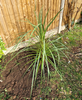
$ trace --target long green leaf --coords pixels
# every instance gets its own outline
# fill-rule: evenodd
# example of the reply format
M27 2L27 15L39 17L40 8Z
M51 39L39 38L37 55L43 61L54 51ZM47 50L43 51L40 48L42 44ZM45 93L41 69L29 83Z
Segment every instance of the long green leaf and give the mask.
M33 66L33 70L34 68L32 78L31 90L30 96L31 98L33 88L34 84L33 86L34 82L35 73L35 69L37 60L37 53L36 55L35 62Z
M40 65L40 62L41 52L40 50L38 57L38 59L36 69L35 78L35 82L38 74L38 73Z
M49 80L50 72L48 62L47 56L45 52L45 57L46 61L45 59L46 63L48 72L48 78Z
M57 15L53 18L52 19L48 24L45 30L46 32L48 28L52 23L61 11L62 9L56 14Z
M49 48L49 50L52 56L54 63L53 68L54 66L56 71L60 76L62 81L62 77L59 72L59 71L56 66L56 61L53 54ZM51 64L53 64L52 62Z

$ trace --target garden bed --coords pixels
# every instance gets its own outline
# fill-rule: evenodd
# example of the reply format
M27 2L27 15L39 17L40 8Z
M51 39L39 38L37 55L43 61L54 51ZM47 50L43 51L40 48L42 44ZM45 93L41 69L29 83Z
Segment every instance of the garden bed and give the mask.
M13 96L11 97L17 100L17 99L17 95L19 99L18 100L23 100L24 97L26 97L30 98L31 82L32 79L31 76L29 76L31 70L28 70L24 76L24 74L27 69L30 65L32 63L30 63L26 65L25 64L30 61L29 57L24 59L19 59L21 58L27 55L28 55L29 52L23 52L21 53L15 57L12 61L11 60L9 64L8 61L12 58L12 54L14 53L6 55L6 59L4 59L2 63L2 67L4 67L8 62L8 66L7 64L6 68L2 73L2 78L0 78L0 80L3 80L3 82L1 82L0 86L0 90L4 91L2 90L7 89L9 95ZM35 91L34 91L32 96L35 97L38 93L36 89ZM49 66L51 70L54 70L50 64ZM38 78L40 77L39 75L40 73L38 74ZM19 49L18 53L20 51Z
M51 77L49 83L47 80L43 80L43 84L40 84L40 79L39 81L40 76L38 73L38 76L35 88L33 89L32 100L40 100L40 98L43 100L65 100L70 99L68 100L74 99L81 100L82 96L82 88L81 90L82 82L81 78L82 72L82 26L81 24L77 24L75 28L71 31L67 32L67 30L62 31L62 34L66 34L60 41L62 42L69 48L68 52L71 52L67 55L69 56L68 58L70 59L64 58L62 59L60 64L58 65L58 69L59 69L63 77L63 80L60 79L60 77L55 71L52 67L50 64L49 66L51 70ZM0 77L0 79L2 82L0 81L0 93L5 95L3 97L7 99L5 100L30 100L31 81L32 79L31 77L29 78L28 79L30 71L29 69L23 77L23 75L27 68L29 67L30 63L25 66L24 67L25 63L26 63L30 61L30 59L29 57L22 60L21 58L27 55L28 55L29 52L24 51L26 52L21 53L17 56L9 63L7 64L8 61L12 58L13 54L9 54L3 59L1 64L3 68L7 63L6 69L2 72L2 77ZM8 99L7 98L8 96Z

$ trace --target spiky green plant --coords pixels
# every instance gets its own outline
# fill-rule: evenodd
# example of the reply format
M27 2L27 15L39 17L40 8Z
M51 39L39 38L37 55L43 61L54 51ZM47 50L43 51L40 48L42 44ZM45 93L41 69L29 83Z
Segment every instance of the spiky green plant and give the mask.
M45 16L44 20L43 22L42 8L39 13L39 14L38 18L35 11L36 22L37 20L37 25L32 24L27 18L27 22L34 28L32 32L31 33L30 37L33 37L33 35L36 35L35 40L39 42L37 43L32 46L25 48L24 48L21 50L13 57L12 58L10 61L21 52L25 51L29 51L30 53L28 55L21 58L19 59L22 59L28 57L33 58L30 61L25 64L26 66L29 63L31 63L29 67L27 69L23 76L24 76L26 72L30 69L31 69L32 77L31 92L31 96L32 94L33 87L36 81L37 77L39 71L41 71L41 82L43 77L44 79L45 77L45 67L47 70L48 78L49 80L50 73L50 69L49 64L51 64L55 70L61 77L61 78L62 80L62 76L61 76L59 70L58 72L57 64L60 62L61 54L65 55L63 51L64 50L67 48L60 42L59 43L59 39L62 37L60 37L56 39L52 39L52 37L46 38L45 35L49 27L58 15L60 12L60 11L57 13L55 17L51 18L46 27L45 24L46 20L49 10L48 11ZM22 38L20 38L18 43L20 43L24 37L25 36L30 32L25 33L24 35L20 36ZM31 40L33 41L29 41L33 43L34 42L36 41ZM16 47L18 45L17 43Z

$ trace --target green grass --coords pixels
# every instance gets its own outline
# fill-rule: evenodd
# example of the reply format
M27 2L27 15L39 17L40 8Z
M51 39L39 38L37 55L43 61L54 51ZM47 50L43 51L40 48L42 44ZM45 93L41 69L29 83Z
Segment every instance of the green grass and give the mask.
M75 47L78 46L78 42L77 44L78 41L80 45L80 43L82 40L82 27L79 27L78 24L76 24L73 30L70 31L65 33L64 40L64 42L66 42L68 47L69 45L70 47L75 46Z
M65 93L61 94L63 93L60 93L61 97L63 95L64 96L65 95L66 100L68 98L76 100L74 99L80 99L81 95L82 95L81 86L82 82L81 84L82 75L81 70L79 67L79 65L82 66L80 65L78 60L77 60L73 62L72 62L69 64L68 64L64 62L63 61L64 66L60 65L59 68L59 69L62 73L64 77L64 81L59 83L58 89L63 92ZM63 86L63 90L61 89ZM76 70L77 68L78 70L79 71Z
M54 71L49 74L51 74L51 78L49 83L46 84L48 85L43 85L45 86L41 88L41 92L44 94L41 95L40 93L40 97L42 97L42 100L49 100L49 98L53 99L54 100L81 100L82 96L82 89L81 91L82 85L82 67L81 69L82 65L82 56L78 57L75 57L73 53L74 51L72 49L73 47L76 48L81 46L82 44L82 25L76 24L73 30L67 32L63 34L65 34L65 35L60 41L64 43L65 43L69 50L67 51L69 52L68 56L70 53L69 60L67 60L64 58L58 66L58 70L60 71L63 78L63 80L62 82L60 76L56 73ZM61 34L57 35L60 36L61 36ZM82 50L79 51L82 53ZM47 95L48 93L48 97L46 97ZM39 100L38 97L37 100Z

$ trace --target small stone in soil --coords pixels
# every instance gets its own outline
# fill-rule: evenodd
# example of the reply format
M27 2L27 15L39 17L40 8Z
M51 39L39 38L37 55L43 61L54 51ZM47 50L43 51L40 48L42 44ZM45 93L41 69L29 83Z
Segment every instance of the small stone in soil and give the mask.
M3 80L0 80L0 82L3 82Z

